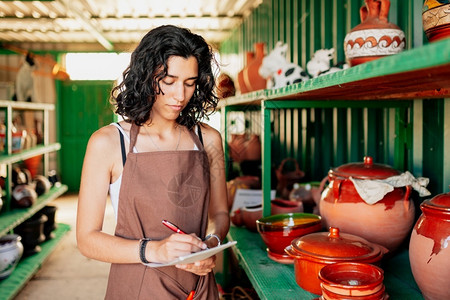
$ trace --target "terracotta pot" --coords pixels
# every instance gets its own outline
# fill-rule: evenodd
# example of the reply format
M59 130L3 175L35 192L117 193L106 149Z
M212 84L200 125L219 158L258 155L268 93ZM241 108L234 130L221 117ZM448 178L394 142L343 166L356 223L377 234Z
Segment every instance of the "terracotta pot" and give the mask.
M230 156L234 162L240 162L246 159L246 149L245 144L247 139L246 134L231 134L231 139L229 143L228 144Z
M345 54L350 66L354 66L366 62L390 55L396 54L404 50L405 46L405 34L398 26L392 23L388 22L388 17L390 4L390 0L366 0L365 5L360 10L361 23L352 29L346 36L344 40L344 46Z
M250 87L248 84L249 79L247 77L248 73L246 71L249 65L253 60L255 56L254 52L250 51L246 52L246 59L244 68L239 72L237 76L238 82L238 87L241 93L242 94L247 93L250 91Z
M258 219L262 218L262 209L263 209L261 205L257 206L251 207L243 207L241 210L242 217L242 221L245 227L249 230L255 232L257 231L256 222Z
M422 214L416 223L411 235L409 251L409 256L413 275L425 299L450 299L450 290L449 286L450 270L450 246L448 245L450 240L450 193L437 195L433 199L424 201L421 205Z
M22 256L23 252L23 246L21 242L21 237L16 234L11 234L0 237L0 280L9 277L14 270Z
M261 158L261 142L259 137L260 136L255 134L251 134L245 142L244 144L245 152L245 160L260 160Z
M304 177L305 173L301 170L297 161L293 158L286 158L282 160L279 166L275 171L276 176L277 180L277 185L276 189L277 195L285 199L288 199L291 192L294 184L300 182L303 177ZM292 164L294 168L289 168L289 164Z
M343 262L324 266L319 272L319 279L321 283L322 297L327 300L336 299L368 299L381 300L386 296L385 289L383 282L384 277L382 269L373 265L364 263L348 262Z
M295 278L298 285L309 292L319 295L322 293L318 276L320 270L324 267L331 264L339 262L356 262L376 264L380 262L384 254L384 248L355 235L344 233L340 233L338 228L331 227L329 233L323 232L312 233L293 240L290 246L285 248L286 253L295 258L294 262Z
M43 155L38 155L24 160L25 167L30 171L31 175L32 179L33 178L39 173L39 169L41 165Z
M423 27L427 37L430 42L438 41L439 40L450 37L450 1L448 0L439 1L433 0L424 0L422 19L423 23Z
M384 179L401 173L387 165L373 163L372 157L365 157L363 163L352 163L343 165L329 171L328 177L330 182L322 194L320 204L320 212L326 226L338 227L345 232L359 236L385 247L394 252L409 234L414 222L415 211L414 204L409 198L411 190L411 186L395 188L375 204L368 204L359 195L351 179L371 180L378 179Z
M271 203L271 214L273 215L291 213L300 213L304 211L303 204L303 202L299 201L294 201L283 199L275 198L277 199L272 200Z
M287 254L284 250L287 246L289 246L293 239L303 236L310 233L316 232L322 229L321 221L321 217L316 215L305 213L288 213L284 214L278 214L262 218L256 221L257 229L260 234L262 239L267 246L268 257L277 262L286 264L294 262L294 258Z
M265 55L264 49L265 47L265 43L254 43L255 52L255 56L253 60L249 63L247 68L244 71L244 79L248 88L249 88L248 92L265 89L267 84L266 79L262 77L259 73L259 69L262 64L262 61Z
M230 210L232 208L234 201L234 199L237 189L260 189L261 185L259 177L255 176L239 176L227 182L228 209Z

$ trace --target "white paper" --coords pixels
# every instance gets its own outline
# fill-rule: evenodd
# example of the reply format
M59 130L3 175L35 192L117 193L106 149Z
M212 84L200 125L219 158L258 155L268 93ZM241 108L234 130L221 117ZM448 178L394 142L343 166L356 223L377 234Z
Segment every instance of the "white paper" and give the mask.
M235 195L231 211L233 212L238 209L242 207L248 207L260 205L262 204L263 195L263 191L261 190L245 189L237 189ZM275 199L276 194L276 190L271 190L271 200Z
M146 266L153 267L159 267L170 266L178 264L188 264L205 259L218 253L238 243L236 242L238 241L232 241L230 242L229 242L213 248L204 250L190 254L191 255L182 256L168 263L151 263L145 264Z

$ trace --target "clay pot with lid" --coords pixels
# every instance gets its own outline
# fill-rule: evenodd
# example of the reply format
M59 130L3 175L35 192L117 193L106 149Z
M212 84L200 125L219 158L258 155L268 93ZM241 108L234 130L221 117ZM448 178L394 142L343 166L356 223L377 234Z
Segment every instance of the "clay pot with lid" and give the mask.
M442 194L436 196L430 200L425 200L421 205L422 214L417 221L411 235L409 250L409 257L413 275L425 299L450 299L450 290L449 286L450 270L450 193Z
M289 246L285 248L285 252L294 258L294 262L295 278L298 285L309 292L319 295L322 293L318 276L320 270L324 267L328 265L340 262L355 262L375 264L380 262L385 252L384 248L368 241L363 238L347 233L341 233L339 228L331 227L328 232L319 232L313 233L294 239Z
M410 233L414 222L415 212L414 203L409 198L411 191L411 186L393 188L391 192L384 195L382 199L373 204L369 204L361 198L352 181L353 179L368 180L385 179L394 176L400 175L400 172L387 165L374 163L372 157L366 156L363 163L349 163L333 169L329 171L328 176L329 185L323 191L320 202L320 213L326 226L338 227L344 232L350 233L364 238L372 242L383 246L391 251L395 251Z
M346 36L344 40L344 49L346 57L350 65L353 66L373 60L386 56L396 54L404 50L405 46L405 34L398 26L392 23L388 22L388 17L390 5L390 0L365 0L365 6L361 7L360 12L361 23L353 28Z

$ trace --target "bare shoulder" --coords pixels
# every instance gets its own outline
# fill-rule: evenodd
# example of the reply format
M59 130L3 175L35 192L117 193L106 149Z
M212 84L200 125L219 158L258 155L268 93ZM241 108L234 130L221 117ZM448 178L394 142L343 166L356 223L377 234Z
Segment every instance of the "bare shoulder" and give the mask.
M118 146L120 142L118 129L112 125L107 125L94 132L91 136L89 140L88 146L88 150L103 151L107 153L111 152L111 150Z
M215 145L219 144L220 146L222 143L222 137L220 132L216 129L205 123L199 123L199 126L201 126L201 129L202 135L205 145L211 144L211 143Z

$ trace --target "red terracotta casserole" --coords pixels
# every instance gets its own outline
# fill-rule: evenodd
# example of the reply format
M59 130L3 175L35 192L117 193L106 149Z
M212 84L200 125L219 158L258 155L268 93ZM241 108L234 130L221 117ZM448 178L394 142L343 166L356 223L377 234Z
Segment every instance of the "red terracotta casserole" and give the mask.
M294 264L295 278L298 285L305 290L318 295L322 293L318 276L320 270L325 266L339 262L355 262L376 264L382 259L383 255L386 251L382 246L369 242L363 238L350 234L344 233L340 233L338 228L331 227L328 232L321 232L313 233L294 239L291 244L285 248L285 252L294 258Z

